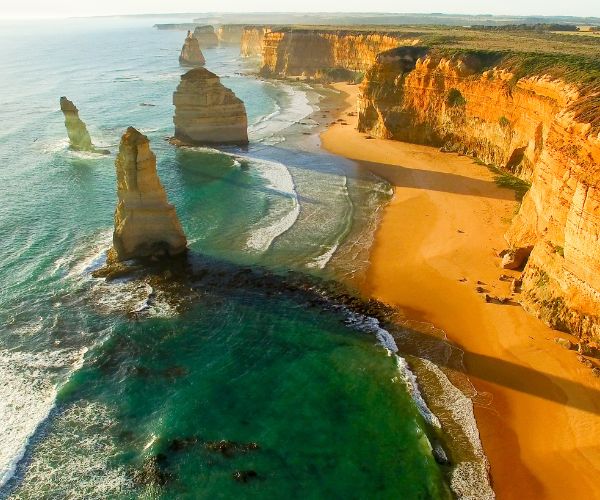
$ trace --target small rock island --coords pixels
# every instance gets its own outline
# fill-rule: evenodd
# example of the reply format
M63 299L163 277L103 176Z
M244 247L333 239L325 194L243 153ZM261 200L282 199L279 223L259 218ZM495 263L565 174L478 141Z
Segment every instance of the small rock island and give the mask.
M187 241L173 205L168 203L167 196L156 171L156 157L150 148L148 138L133 127L129 127L122 137L115 163L116 168L118 201L114 217L113 245L108 254L108 265L130 259L139 258L171 257L184 254L187 249Z
M80 119L78 108L67 97L63 96L60 99L60 107L65 119L65 123L70 143L70 148L76 151L85 151L105 154L109 154L109 150L97 149L92 143L90 135L84 122Z
M206 62L199 45L198 39L194 37L191 31L187 31L187 36L184 42L179 59L179 63L184 66L203 66Z
M195 68L182 75L181 81L173 95L175 135L171 142L176 145L232 144L239 145L248 145L247 122L247 116L244 103L229 89L222 85L218 76L204 68Z

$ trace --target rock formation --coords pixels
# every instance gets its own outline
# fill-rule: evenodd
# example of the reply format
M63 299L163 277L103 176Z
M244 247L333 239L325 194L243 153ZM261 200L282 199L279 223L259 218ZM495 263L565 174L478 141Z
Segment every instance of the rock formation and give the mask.
M271 28L264 26L245 26L241 36L241 46L240 53L242 57L254 57L258 56L262 57L263 53L264 41L265 34L271 32Z
M362 74L374 64L377 55L384 51L400 46L417 44L418 40L399 33L375 32L364 32L347 30L278 28L270 30L264 33L261 40L263 64L261 71L262 75L283 77L304 76L320 79L348 79L352 72ZM246 37L251 38L252 33L260 38L260 34L249 31Z
M221 84L217 75L203 68L197 68L189 71L181 77L181 81L173 96L173 102L175 106L174 124L175 128L175 142L192 145L211 144L231 144L244 145L248 143L247 128L247 117L244 104L232 91Z
M198 41L199 45L201 49L208 48L213 48L218 46L218 39L215 33L213 26L207 25L203 25L201 26L197 26L194 30L193 35Z
M523 275L521 302L524 308L542 319L552 327L573 332L585 339L600 339L600 112L597 107L598 87L577 85L539 73L517 76L510 65L519 63L518 55L505 63L500 53L483 60L477 52L451 56L422 47L403 47L379 55L375 65L367 72L359 94L359 130L375 136L433 145L472 155L532 183L506 236L510 249L505 264L511 267L520 265L514 257L524 262L530 251Z
M150 148L148 138L130 126L122 137L117 157L115 162L117 178L117 189L118 201L114 217L113 245L109 253L108 262L113 263L135 258L174 256L185 253L187 242L174 207L168 203L167 197L156 170L156 157Z
M60 107L65 119L65 124L70 142L71 149L78 151L84 151L95 152L104 154L108 154L109 151L95 148L92 142L85 123L79 118L78 110L74 103L64 96L60 97Z
M187 36L185 40L180 54L179 61L181 65L194 66L203 66L205 63L205 59L200 49L198 41L192 34L191 31L187 31Z
M241 45L242 36L244 29L244 25L238 24L227 24L221 26L216 29L216 34L220 45Z

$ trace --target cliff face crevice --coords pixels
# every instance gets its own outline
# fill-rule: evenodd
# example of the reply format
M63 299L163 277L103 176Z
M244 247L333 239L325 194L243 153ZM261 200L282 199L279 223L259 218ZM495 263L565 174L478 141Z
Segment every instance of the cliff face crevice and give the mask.
M344 70L354 72L365 72L375 61L377 54L399 46L417 44L417 40L405 37L397 33L373 32L362 32L347 30L333 30L251 27L246 27L242 37L242 55L262 55L261 73L268 76L285 77L304 76L318 78L326 77L331 70Z
M491 164L497 165L530 182L531 186L505 237L511 248L531 248L532 252L524 269L521 301L523 307L555 328L573 332L585 338L600 339L600 137L597 123L600 111L591 114L589 102L598 98L594 91L542 75L517 78L511 71L498 66L486 68L476 56L465 54L455 57L436 56L423 46L395 50L380 55L362 83L358 101L359 130L380 137L433 145L471 155Z

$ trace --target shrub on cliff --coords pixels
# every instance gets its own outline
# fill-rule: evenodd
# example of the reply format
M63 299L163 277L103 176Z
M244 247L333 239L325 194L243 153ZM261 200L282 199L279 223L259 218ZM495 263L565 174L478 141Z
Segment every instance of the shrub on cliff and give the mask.
M446 102L449 107L455 107L462 106L466 105L466 100L458 89L453 88L448 91L447 99L446 97Z

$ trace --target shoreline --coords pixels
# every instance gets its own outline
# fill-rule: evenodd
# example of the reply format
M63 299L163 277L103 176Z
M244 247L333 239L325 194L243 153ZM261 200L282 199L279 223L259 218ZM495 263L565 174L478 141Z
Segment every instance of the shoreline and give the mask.
M508 295L509 283L498 279L501 274L516 276L520 273L500 269L495 253L505 247L503 236L516 207L513 192L496 185L490 172L469 158L441 152L434 148L380 139L371 139L356 130L357 117L347 114L355 111L357 85L335 84L333 88L346 94L344 107L330 116L330 120L343 119L348 125L338 121L321 134L322 146L327 151L348 158L394 185L394 197L385 209L370 255L370 265L361 292L399 308L409 321L425 322L443 330L451 341L463 349L467 374L478 392L490 394L491 403L482 405L474 401L475 415L484 449L489 462L493 488L498 498L600 498L600 485L592 479L600 472L600 381L571 353L552 342L554 337L570 337L550 329L517 305L488 304L474 289L480 285L493 294Z

